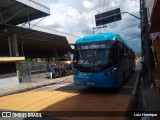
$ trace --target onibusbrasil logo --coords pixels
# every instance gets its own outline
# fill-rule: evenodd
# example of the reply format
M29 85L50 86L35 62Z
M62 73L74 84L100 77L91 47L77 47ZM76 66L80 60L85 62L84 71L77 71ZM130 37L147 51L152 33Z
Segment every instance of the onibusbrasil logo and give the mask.
M41 113L27 112L2 112L2 115L1 116L5 118L14 117L42 117Z

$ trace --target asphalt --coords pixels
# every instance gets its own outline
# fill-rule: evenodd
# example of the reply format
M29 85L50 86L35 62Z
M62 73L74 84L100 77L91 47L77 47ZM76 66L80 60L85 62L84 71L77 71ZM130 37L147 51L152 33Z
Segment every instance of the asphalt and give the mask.
M8 95L13 94L19 93L27 91L38 88L45 86L49 86L48 85L60 83L65 81L66 82L70 79L71 79L74 77L71 75L67 76L66 76L59 78L52 79L44 78L36 78L32 79L32 82L24 83L20 83L17 85L10 86L6 87L1 87L0 90L0 97Z

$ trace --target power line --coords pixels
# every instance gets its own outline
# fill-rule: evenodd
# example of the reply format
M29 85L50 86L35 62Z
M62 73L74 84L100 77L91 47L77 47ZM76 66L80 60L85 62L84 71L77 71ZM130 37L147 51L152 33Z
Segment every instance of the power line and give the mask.
M73 35L68 33L63 32L54 30L52 29L46 28L42 26L35 25L33 28L36 27L48 30L55 32L60 33L74 37L80 38L80 36ZM31 25L33 25L32 23Z
M129 41L140 36L141 35L137 35L127 40L124 41Z

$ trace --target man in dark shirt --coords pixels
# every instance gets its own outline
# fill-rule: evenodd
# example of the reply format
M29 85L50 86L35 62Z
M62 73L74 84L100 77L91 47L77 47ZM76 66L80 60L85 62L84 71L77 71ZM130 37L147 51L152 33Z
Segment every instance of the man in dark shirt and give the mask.
M52 65L50 61L48 65L48 70L50 78L51 80L52 78L52 73L53 69L52 71Z

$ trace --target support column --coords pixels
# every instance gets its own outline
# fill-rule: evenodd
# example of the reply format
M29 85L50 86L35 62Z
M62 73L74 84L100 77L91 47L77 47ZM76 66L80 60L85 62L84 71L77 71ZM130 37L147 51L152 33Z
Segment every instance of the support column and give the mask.
M57 53L57 49L54 50L55 61L57 61L58 54Z
M141 37L142 41L142 45L144 57L144 63L146 67L145 70L146 68L146 74L145 72L146 76L146 84L150 84L153 79L152 70L153 72L152 59L152 55L150 42L151 42L149 38L148 31L149 26L148 25L148 18L147 14L148 16L147 12L148 12L146 7L145 4L145 0L140 0L141 7L140 11L141 9L141 21L142 19L141 24L141 29L142 29L141 33L142 37L141 35L142 39Z
M9 56L11 57L12 56L12 52L11 41L11 36L8 36L8 40L9 50Z
M13 56L19 56L18 48L17 39L17 35L16 34L12 34L11 36L12 46L12 50Z

